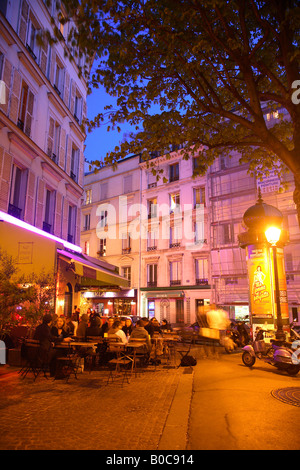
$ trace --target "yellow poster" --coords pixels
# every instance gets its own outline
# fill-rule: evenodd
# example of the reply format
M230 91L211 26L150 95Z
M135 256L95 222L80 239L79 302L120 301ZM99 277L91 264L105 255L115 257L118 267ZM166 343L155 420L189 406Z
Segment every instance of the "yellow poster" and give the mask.
M283 248L276 248L277 258L278 279L279 283L279 295L280 299L281 315L282 319L289 318L288 304L287 293L287 287L285 270ZM273 255L272 258L272 263L273 271L274 273L273 260ZM275 308L275 318L277 318L277 312ZM274 280L274 289L275 291L275 278ZM274 297L276 297L274 292Z
M252 317L271 318L273 317L273 307L272 294L270 270L270 266L267 248L263 246L260 247L251 245L247 247L247 259L250 288L251 311Z

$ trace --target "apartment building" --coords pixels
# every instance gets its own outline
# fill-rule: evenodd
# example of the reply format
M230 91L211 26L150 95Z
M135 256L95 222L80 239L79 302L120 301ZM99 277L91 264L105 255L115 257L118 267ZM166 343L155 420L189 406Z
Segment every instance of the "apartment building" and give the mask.
M256 203L259 187L265 203L278 207L284 215L283 227L289 231L289 242L284 248L290 320L299 321L300 289L300 235L295 206L292 198L294 186L292 175L287 174L281 182L285 188L280 190L280 180L271 173L261 181L249 175L248 164L239 164L239 155L234 153L230 157L221 157L215 161L205 176L193 177L193 172L198 163L196 157L184 161L177 150L168 155L154 157L148 162L142 162L136 155L119 163L116 171L109 167L104 167L96 174L91 173L85 176L85 186L86 204L83 209L83 215L90 225L83 227L82 244L90 253L115 264L129 277L132 287L135 291L139 315L156 316L159 320L166 318L174 324L193 323L203 306L215 304L227 310L231 318L242 319L249 315L249 287L245 250L239 246L238 235L245 230L242 219L246 210ZM97 224L106 226L99 237L96 230ZM120 217L129 213L131 218L120 224ZM127 177L134 183L130 187L126 185ZM119 225L119 230L108 229ZM101 237L106 232L105 242ZM103 203L108 203L106 209Z
M61 19L64 14L63 3L52 0L5 0L0 3L0 82L1 86L0 105L0 210L1 228L1 247L17 257L19 269L24 273L43 269L57 271L61 264L61 278L57 273L57 313L70 313L74 304L79 304L81 287L90 285L88 279L99 277L104 268L90 259L81 257L80 235L83 188L84 151L87 84L83 77L78 75L79 67L85 59L76 54L76 48L67 42L69 24L62 25ZM56 27L62 40L52 44L45 31L53 32ZM115 268L105 264L105 269L114 276ZM69 60L69 54L73 55L74 60ZM98 280L98 285L107 284Z
M105 166L96 173L92 172L85 175L85 195L82 209L81 246L84 253L117 266L121 275L127 279L130 285L130 289L126 288L109 289L106 291L102 289L91 290L85 294L90 300L91 305L101 313L109 315L131 314L135 315L137 311L138 294L140 287L140 249L139 222L141 175L139 167L139 156L132 156L119 163L117 170L110 166Z

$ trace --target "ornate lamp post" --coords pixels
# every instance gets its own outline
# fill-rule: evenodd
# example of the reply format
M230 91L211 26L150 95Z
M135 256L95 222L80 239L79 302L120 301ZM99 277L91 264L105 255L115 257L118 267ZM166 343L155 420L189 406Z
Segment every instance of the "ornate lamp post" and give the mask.
M277 244L280 238L281 233L281 229L273 226L266 229L265 233L267 240L271 245L273 258L274 271L275 289L275 295L277 315L277 325L276 338L280 343L285 341L285 335L283 329L282 317L281 312L280 296L279 281L278 273L277 254Z
M288 239L287 232L281 228L283 219L282 213L275 207L263 202L259 189L258 199L256 204L247 209L242 219L249 230L239 235L239 243L242 248L246 248L247 263L250 288L250 302L252 318L258 323L262 323L265 321L275 323L275 316L274 299L276 304L277 324L276 339L280 342L285 339L283 328L282 310L280 300L280 292L286 292L286 288L282 287L285 282L282 247L286 244ZM278 256L281 256L281 277L279 280L278 260ZM285 310L284 313L288 318L288 307L286 302L284 306ZM270 244L272 248L272 259L273 271L271 267ZM282 251L278 254L277 247ZM272 288L274 278L274 291Z

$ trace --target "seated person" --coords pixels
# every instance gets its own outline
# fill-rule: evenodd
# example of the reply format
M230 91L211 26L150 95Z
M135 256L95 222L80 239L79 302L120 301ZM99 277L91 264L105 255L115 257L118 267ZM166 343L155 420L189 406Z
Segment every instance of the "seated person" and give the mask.
M66 329L71 337L72 336L75 334L75 326L71 318L72 317L67 317L66 320Z
M162 322L161 327L160 327L162 331L172 331L172 327L171 326L166 319L163 319Z
M106 322L102 325L102 335L103 337L104 333L108 333L108 331L112 326L114 322L114 318L110 317L109 317Z
M161 328L159 323L157 319L155 317L151 319L150 324L152 325L154 332L155 333L156 333L160 334L161 332Z
M143 320L138 320L135 327L132 332L130 338L129 343L131 339L137 339L146 340L146 344L147 350L150 354L150 352L152 348L151 340L150 339L149 334L145 328L144 329L144 324Z
M43 316L42 324L38 325L35 331L33 339L39 340L40 345L41 359L43 361L47 361L49 364L50 375L54 376L56 368L56 362L57 350L53 349L55 344L63 341L67 342L72 340L70 337L63 338L63 337L54 336L51 334L52 314L47 314Z
M126 318L125 321L125 326L122 327L124 328L122 328L126 336L130 336L132 332L133 328L133 324L130 318Z
M86 336L100 336L101 334L101 320L99 317L95 316L93 317L92 317L86 330Z
M152 325L147 317L143 317L142 319L144 326L145 330L147 331L151 338L152 338L152 337L154 333L154 329L153 325Z
M58 338L59 339L63 340L65 338L70 337L70 335L67 328L66 321L64 317L58 317L51 328L51 335Z
M76 335L79 339L83 339L83 341L86 337L86 332L88 325L88 315L86 314L82 314L79 320L79 324L78 327L76 331Z
M120 338L121 342L125 344L127 344L128 341L126 336L123 330L122 329L122 322L118 320L114 321L112 328L109 329L108 334L108 338L113 335L115 335Z

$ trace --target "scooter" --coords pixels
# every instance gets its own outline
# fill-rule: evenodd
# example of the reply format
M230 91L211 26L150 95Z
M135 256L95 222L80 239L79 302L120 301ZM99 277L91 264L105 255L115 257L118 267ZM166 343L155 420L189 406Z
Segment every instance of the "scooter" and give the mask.
M225 350L228 354L235 350L235 349L240 348L248 344L250 339L247 331L244 324L241 322L232 323L230 329L226 331L226 334L223 340L223 343Z
M241 349L243 349L242 362L248 367L252 367L255 363L257 358L262 360L278 368L278 370L285 371L292 376L297 374L300 369L300 361L298 358L299 341L292 342L291 348L284 346L275 344L277 340L271 340L269 344L264 341L263 333L267 332L261 329L252 344L247 345ZM292 349L297 349L296 352Z

